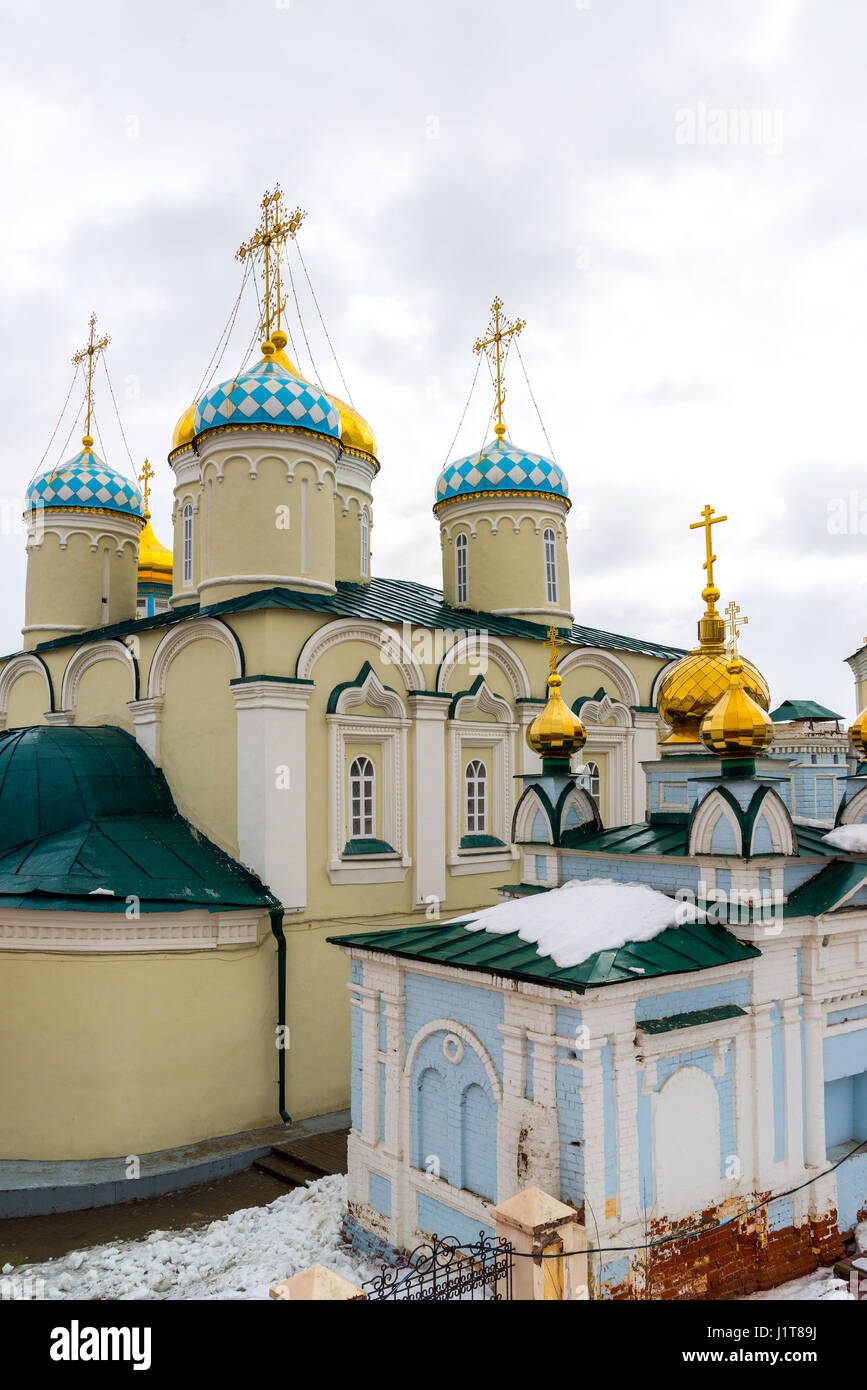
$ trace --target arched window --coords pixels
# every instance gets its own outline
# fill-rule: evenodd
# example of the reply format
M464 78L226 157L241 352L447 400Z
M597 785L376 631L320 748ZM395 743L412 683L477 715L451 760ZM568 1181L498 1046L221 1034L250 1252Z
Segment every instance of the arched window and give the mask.
M369 571L369 520L366 512L362 511L360 519L360 572L363 577L368 577Z
M376 834L375 811L375 770L371 759L365 755L360 755L352 761L349 772L350 806L350 839L373 838Z
M182 513L182 580L184 589L190 587L193 581L193 506L188 502L184 507Z
M487 770L483 762L474 758L466 766L466 821L468 834L487 834Z
M601 779L600 770L598 764L593 761L589 761L584 765L585 783L587 789L593 798L598 801L601 793Z
M466 533L459 533L455 541L455 556L456 576L455 580L456 602L460 604L468 602L468 539Z
M546 601L553 604L559 600L556 540L555 532L550 528L546 528L543 533L545 567Z

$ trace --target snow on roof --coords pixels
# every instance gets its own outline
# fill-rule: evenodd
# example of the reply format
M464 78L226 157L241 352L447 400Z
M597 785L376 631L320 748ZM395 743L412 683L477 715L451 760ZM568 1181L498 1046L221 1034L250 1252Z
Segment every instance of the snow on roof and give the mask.
M509 901L481 911L465 923L466 930L504 934L517 933L522 940L536 944L538 955L551 957L559 968L566 968L580 964L596 952L619 949L627 943L650 940L666 929L705 919L707 914L688 901L678 900L642 883L619 883L609 879L594 878L585 880L572 880L560 887L532 897Z
M838 825L829 833L822 836L822 840L834 848L853 853L867 853L867 824L861 824Z

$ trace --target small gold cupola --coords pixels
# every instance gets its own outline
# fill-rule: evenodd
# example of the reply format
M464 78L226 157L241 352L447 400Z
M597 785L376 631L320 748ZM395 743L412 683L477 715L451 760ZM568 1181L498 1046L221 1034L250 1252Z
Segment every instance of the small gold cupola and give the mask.
M867 708L864 708L859 714L849 729L848 736L851 749L859 763L867 762Z
M547 764L568 762L572 754L581 749L586 741L586 732L582 722L563 701L560 691L562 681L557 668L557 651L565 644L558 640L558 630L552 626L548 631L547 636L551 651L549 663L550 673L547 680L549 696L546 706L527 728L526 740L530 748L542 757L544 771Z
M700 742L702 721L727 691L730 681L725 640L725 622L716 607L720 594L713 581L713 566L717 558L712 552L712 526L728 518L714 515L714 509L706 504L701 520L690 524L690 529L704 529L706 537L706 560L703 567L707 575L707 583L701 594L707 607L698 624L699 644L676 663L664 678L658 694L657 704L660 715L669 726L670 732L662 741L663 745L696 744ZM770 705L770 692L762 674L748 661L741 657L743 686L750 697L766 712Z
M728 687L718 702L704 717L701 724L701 740L711 753L724 758L752 758L769 746L774 739L774 726L769 714L749 695L744 682L744 664L737 652L737 629L748 622L747 618L738 616L740 607L732 601L727 608L731 635L730 644L730 657L726 669L729 679Z

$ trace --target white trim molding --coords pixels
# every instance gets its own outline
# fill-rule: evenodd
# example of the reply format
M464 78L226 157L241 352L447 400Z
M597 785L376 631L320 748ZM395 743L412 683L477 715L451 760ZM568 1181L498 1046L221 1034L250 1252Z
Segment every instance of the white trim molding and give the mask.
M37 674L43 678L46 688L47 702L51 703L52 691L49 673L41 660L34 655L28 653L13 657L4 666L0 674L0 729L5 728L11 691L16 681L25 674Z
M640 705L638 685L632 673L626 665L608 652L597 648L582 647L570 649L559 663L559 671L565 686L568 676L581 668L590 667L600 671L614 684L621 701L627 706Z
M529 698L532 693L528 674L521 660L504 641L485 632L465 636L453 644L445 654L437 675L437 692L447 692L449 679L457 666L469 659L476 674L488 675L484 667L489 660L499 667L509 682L514 699Z
M127 669L132 683L132 695L135 693L136 673L133 655L129 647L120 641L109 639L86 645L77 649L67 663L62 680L60 706L62 710L73 710L77 704L78 690L82 678L88 669L103 661L118 661Z
M127 919L124 913L69 911L62 912L16 909L0 911L0 950L43 952L121 954L148 952L215 950L222 946L257 944L264 909L212 913L206 910L184 910L180 905L177 912L141 914L137 919Z
M298 679L311 679L316 663L321 656L335 646L347 642L362 642L376 647L382 659L399 670L407 690L424 690L426 686L423 670L412 651L396 628L377 622L353 619L339 619L316 630L304 645L298 658L296 672Z
M325 716L329 731L328 826L328 855L327 872L332 883L355 884L403 881L412 862L408 852L406 776L408 718L386 717L377 720L333 712ZM379 745L381 759L377 774L382 788L381 820L376 837L392 846L391 852L346 856L343 851L349 838L346 799L346 772L356 744Z
M236 638L227 625L217 618L196 618L171 628L155 650L150 665L147 689L147 698L165 695L168 670L172 662L182 649L191 643L201 640L215 640L227 648L232 657L235 668L235 677L240 678L243 673L241 654Z

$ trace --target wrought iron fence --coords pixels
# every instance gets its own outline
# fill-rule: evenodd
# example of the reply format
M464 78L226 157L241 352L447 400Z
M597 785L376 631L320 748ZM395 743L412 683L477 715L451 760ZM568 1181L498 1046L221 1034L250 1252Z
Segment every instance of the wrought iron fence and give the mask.
M407 1256L405 1264L384 1268L380 1274L362 1284L366 1297L373 1300L428 1300L511 1299L513 1253L509 1241L480 1233L479 1241L465 1245L450 1237L434 1237L417 1247Z

